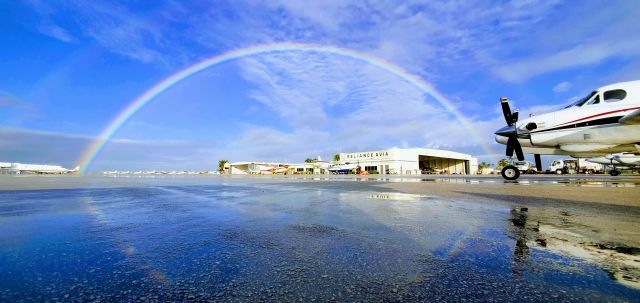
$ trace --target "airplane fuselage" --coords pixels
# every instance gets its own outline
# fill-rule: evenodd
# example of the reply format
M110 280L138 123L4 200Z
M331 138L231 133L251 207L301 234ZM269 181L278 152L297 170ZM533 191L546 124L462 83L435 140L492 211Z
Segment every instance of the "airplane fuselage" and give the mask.
M621 168L625 167L626 168L634 168L640 165L640 154L623 153L621 154L616 154L593 158L590 158L587 160L596 163L604 164L609 166Z
M517 133L518 141L526 153L543 154L568 155L576 157L595 157L615 153L640 151L640 124L633 120L640 116L640 81L633 81L601 88L579 102L561 110L522 119L510 127L505 127L497 132L515 128ZM503 144L507 143L508 137L497 135L496 141Z

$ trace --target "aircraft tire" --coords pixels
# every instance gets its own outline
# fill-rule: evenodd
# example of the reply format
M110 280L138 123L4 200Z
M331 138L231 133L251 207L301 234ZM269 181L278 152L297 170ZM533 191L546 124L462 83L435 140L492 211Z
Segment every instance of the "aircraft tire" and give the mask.
M609 172L611 176L616 176L620 175L620 171L616 170L612 170Z
M503 168L501 172L502 177L507 180L513 181L518 179L520 175L520 173L519 169L514 166L510 165L508 165Z

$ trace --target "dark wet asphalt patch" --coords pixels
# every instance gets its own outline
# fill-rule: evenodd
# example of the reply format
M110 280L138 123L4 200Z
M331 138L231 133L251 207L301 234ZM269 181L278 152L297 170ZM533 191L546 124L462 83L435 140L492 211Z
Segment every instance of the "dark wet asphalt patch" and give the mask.
M540 244L541 237L534 209L523 210L501 205L489 205L397 194L342 190L304 185L274 183L267 186L258 184L170 186L84 190L21 192L2 193L0 200L0 302L83 301L103 302L146 301L209 301L224 302L341 301L376 302L437 301L529 302L550 301L636 301L640 292L612 280L621 273L608 274L600 266L554 252Z

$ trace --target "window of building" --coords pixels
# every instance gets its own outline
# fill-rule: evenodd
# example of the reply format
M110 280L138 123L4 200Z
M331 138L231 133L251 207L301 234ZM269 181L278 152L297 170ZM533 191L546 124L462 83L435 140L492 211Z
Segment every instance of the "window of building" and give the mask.
M604 101L607 102L616 102L621 101L625 98L627 94L625 90L620 89L616 89L618 90L611 90L604 93Z
M365 166L365 171L369 172L373 171L377 171L377 166Z
M304 168L296 168L296 171L299 172L304 172Z

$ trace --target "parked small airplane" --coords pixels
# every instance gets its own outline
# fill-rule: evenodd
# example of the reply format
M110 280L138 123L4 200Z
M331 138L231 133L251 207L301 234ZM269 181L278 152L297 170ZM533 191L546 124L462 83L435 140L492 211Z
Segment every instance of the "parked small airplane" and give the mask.
M30 173L33 174L68 174L75 173L79 172L79 167L75 167L74 169L68 169L58 165L49 165L33 164L11 163L4 163L9 165L4 165L0 167L7 170L12 171L18 174Z
M335 174L346 174L350 172L355 171L358 167L360 165L354 164L343 164L345 165L340 165L332 167L328 169L330 173Z
M591 158L587 160L591 162L603 164L612 168L609 172L612 176L616 176L620 174L620 170L632 170L640 167L640 154L636 153L622 153L618 154L614 154L601 157Z
M518 120L518 111L512 112L506 98L500 99L503 112L507 125L495 132L497 142L506 145L506 155L513 158L514 150L518 160L524 160L524 152L534 153L537 170L542 171L540 155L569 155L576 158L590 158L625 152L640 152L640 80L607 85L596 90L585 97L558 111L532 116L521 121ZM516 180L520 174L519 170L513 165L508 165L502 169L502 176L508 180Z
M275 174L282 173L286 173L288 170L288 165L286 165L284 166L274 167L263 170L261 173L268 174L272 173Z

